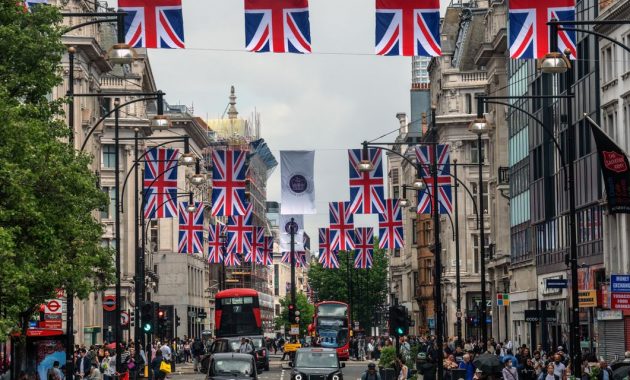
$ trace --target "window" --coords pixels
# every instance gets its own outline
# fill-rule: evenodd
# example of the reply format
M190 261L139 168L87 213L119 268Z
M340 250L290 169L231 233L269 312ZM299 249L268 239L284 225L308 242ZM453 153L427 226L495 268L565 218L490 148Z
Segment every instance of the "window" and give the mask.
M395 168L391 170L390 177L393 185L398 185L399 183L399 169L397 168Z
M275 296L279 296L279 266L278 264L274 264L274 294Z
M102 147L102 167L104 168L111 169L115 169L115 157L116 159L115 145L113 144L103 144Z
M111 98L107 97L105 97L100 100L100 105L101 117L103 117L109 113L112 110L111 105Z
M109 195L109 204L102 209L101 210L101 219L113 219L113 217L115 213L115 187L105 187L101 189L105 193Z
M392 198L395 199L399 199L400 197L400 187L398 186L393 186L392 190L393 194Z
M602 123L603 129L608 135L612 140L617 141L618 136L616 132L617 130L616 126L617 116L617 111L615 106L611 106L603 110L602 119Z
M472 109L472 95L470 94L465 94L465 113L470 114L473 112Z
M473 266L472 264L473 273L477 274L480 270L481 258L481 254L479 244L479 234L472 234L473 242ZM489 235L485 233L484 237L485 243L485 251L486 257L488 252L489 239Z
M611 44L601 49L602 80L604 84L609 82L615 79L616 75L615 68L615 53L614 46Z
M630 117L630 97L626 97L625 99L624 97L624 121L623 130L627 132L625 134L626 136L625 147L623 146L624 142L623 141L619 141L619 142L622 146L626 152L630 149L630 131Z
M149 252L152 253L157 253L158 249L158 242L159 236L158 221L156 220L151 220L148 229L149 227Z
M470 162L473 163L478 163L479 161L478 144L478 140L474 140L470 142ZM482 162L485 162L486 160L485 154L486 150L486 144L487 144L486 140L482 140L481 149Z
M433 283L432 279L433 277L432 270L433 268L432 259L425 259L424 261L424 265L422 269L423 271L423 278L422 280L424 284L431 284Z
M417 229L418 224L416 219L412 219L412 244L414 244L414 245L418 243L417 238L419 232L418 231L418 227Z
M394 257L400 257L400 250L401 249L398 248L394 249Z
M622 60L623 64L623 74L630 72L630 52L629 52L624 49L623 50L624 59ZM630 46L630 32L623 37L623 44L626 46Z
M489 207L488 192L488 183L486 182L482 182L483 194L482 192L483 200L483 210L484 214L488 214ZM480 207L478 200L478 193L477 191L478 187L478 183L476 182L472 182L471 185L471 191L474 197L478 207L479 205Z

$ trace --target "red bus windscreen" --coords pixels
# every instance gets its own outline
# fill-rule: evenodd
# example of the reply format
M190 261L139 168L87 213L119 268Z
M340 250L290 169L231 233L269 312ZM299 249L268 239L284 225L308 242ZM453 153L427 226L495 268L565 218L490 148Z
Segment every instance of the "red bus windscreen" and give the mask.
M254 289L248 289L236 288L219 292L216 296L215 313L216 337L225 337L251 335L262 335L262 328L261 317L258 294Z

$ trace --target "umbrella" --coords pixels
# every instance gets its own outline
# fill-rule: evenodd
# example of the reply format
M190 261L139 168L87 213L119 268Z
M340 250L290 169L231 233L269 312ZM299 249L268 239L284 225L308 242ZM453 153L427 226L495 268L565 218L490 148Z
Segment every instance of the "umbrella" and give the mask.
M502 370L503 366L500 361L498 356L489 353L485 353L478 356L473 362L476 368L480 369L482 371L487 374L500 373Z
M506 355L501 357L501 362L504 363L508 360L512 360L512 363L515 368L518 364L519 364L517 359L515 356L511 355Z
M630 366L621 366L613 371L613 380L621 380L629 376L630 374Z
M630 362L618 361L620 362L617 362L610 364L610 366L613 371L619 368L626 366L630 366Z
M114 341L113 343L107 344L105 347L109 349L116 349L116 344Z

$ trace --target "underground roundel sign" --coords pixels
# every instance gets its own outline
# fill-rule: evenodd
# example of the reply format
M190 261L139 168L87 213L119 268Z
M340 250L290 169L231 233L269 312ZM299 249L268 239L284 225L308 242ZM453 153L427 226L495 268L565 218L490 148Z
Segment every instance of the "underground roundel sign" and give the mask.
M103 309L106 311L114 311L116 308L116 300L115 296L111 295L105 295L103 299Z

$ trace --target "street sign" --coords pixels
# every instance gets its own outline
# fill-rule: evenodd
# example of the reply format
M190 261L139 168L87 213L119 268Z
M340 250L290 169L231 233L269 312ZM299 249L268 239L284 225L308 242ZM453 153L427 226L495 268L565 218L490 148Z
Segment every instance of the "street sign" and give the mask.
M128 326L130 322L130 315L126 311L122 311L120 314L120 322L122 326Z
M611 293L630 293L630 275L611 275Z
M44 306L44 313L61 313L62 311L62 300L58 299L50 299Z
M497 293L497 306L508 306L510 302L509 297L509 293Z
M611 309L620 310L630 310L630 293L611 293Z
M555 323L557 318L556 319L556 314L555 310L524 310L524 317L525 321L530 322L540 322L544 319L548 323Z
M560 278L561 279L555 278L547 278L546 281L546 288L549 289L564 289L568 287L568 281L569 280Z
M116 308L116 300L115 296L111 295L107 295L103 297L103 309L106 311L114 311Z
M583 290L579 291L579 307L597 307L597 294L596 290Z
M299 335L299 325L295 324L292 324L290 328L290 330L289 334L292 335Z
M611 320L622 320L623 318L623 312L620 310L598 310L597 313L597 319L598 321Z

